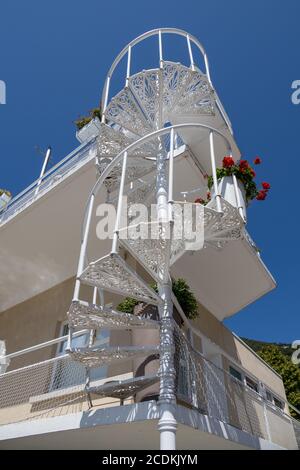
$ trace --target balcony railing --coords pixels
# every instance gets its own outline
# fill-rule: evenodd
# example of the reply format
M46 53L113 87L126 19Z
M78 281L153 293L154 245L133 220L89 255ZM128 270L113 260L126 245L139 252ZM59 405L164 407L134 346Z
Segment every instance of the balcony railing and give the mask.
M0 214L0 225L6 222L20 212L30 205L78 169L83 165L94 158L96 149L95 138L93 138L78 147L50 169L45 174L42 180L38 179L11 200L9 203Z
M183 330L176 326L175 333L176 394L178 402L211 418L230 425L234 428L283 446L287 435L291 435L295 442L295 435L300 449L300 422L288 415L282 410L271 405L260 391L258 393L233 377L225 370L217 366L194 349L188 340ZM87 410L91 404L85 388L87 372L84 366L71 360L69 356L65 354L61 356L10 371L0 375L0 425L8 424L27 420L35 420L47 417L79 412ZM62 337L7 356L8 360L57 343L65 342L67 337ZM115 398L108 399L92 402L97 406L109 406L119 400ZM93 379L91 385L104 383L112 377ZM82 335L86 330L74 334Z

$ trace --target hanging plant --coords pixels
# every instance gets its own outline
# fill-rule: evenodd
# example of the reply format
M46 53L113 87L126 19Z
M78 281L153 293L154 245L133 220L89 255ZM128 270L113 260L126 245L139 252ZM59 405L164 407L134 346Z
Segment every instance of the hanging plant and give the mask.
M82 116L78 118L75 122L75 124L77 128L77 130L80 130L92 120L92 119L97 118L100 120L101 120L101 108L99 107L91 109L87 116Z
M238 180L243 184L245 191L246 198L247 202L248 202L254 199L261 200L265 200L270 189L271 185L267 182L263 182L259 190L255 181L256 173L247 160L242 159L236 162L235 162L231 156L225 156L222 163L222 167L216 170L218 180L221 180L223 177L235 175ZM209 175L208 180L208 185L209 191L213 186L213 177ZM260 165L262 161L260 157L256 157L253 162L256 165Z
M10 198L13 196L11 194L10 191L3 189L0 188L0 196L2 196L4 194Z
M178 301L187 318L191 319L195 319L198 315L198 303L193 293L185 280L181 278L176 279L178 280L172 280L172 290ZM140 303L139 301L129 297L126 297L118 306L117 308L119 311L134 314L134 307ZM150 286L156 291L158 292L157 284L155 283Z

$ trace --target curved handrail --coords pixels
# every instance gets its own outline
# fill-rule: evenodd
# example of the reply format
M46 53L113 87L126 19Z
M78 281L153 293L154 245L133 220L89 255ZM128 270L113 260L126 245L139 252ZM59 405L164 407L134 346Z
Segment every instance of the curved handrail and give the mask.
M161 34L173 34L187 38L188 45L188 49L191 60L191 66L194 67L193 57L191 48L190 43L191 41L198 48L203 56L204 60L205 68L205 72L208 80L211 86L212 86L210 75L209 64L206 52L203 46L200 42L196 37L181 29L173 28L157 28L144 33L139 36L126 45L122 50L117 56L113 62L107 74L104 85L102 94L101 103L101 108L104 115L107 104L109 87L110 81L115 70L117 66L124 56L128 53L128 58L129 66L127 63L127 79L130 72L131 48L148 38L152 36L158 35L160 43L160 61L162 60L161 53Z

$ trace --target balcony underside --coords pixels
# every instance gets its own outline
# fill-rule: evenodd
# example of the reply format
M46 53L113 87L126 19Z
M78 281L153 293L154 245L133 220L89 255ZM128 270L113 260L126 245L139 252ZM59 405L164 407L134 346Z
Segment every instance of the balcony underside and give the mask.
M92 449L98 450L103 449L159 449L159 433L157 428L159 413L156 402L151 401L137 404L96 410L63 416L47 418L1 426L0 431L0 449ZM254 436L217 420L188 409L182 406L178 406L177 449L240 449L280 449L280 447L265 440Z
M44 291L74 276L76 272L81 238L81 226L86 199L95 181L95 168L92 160L80 169L6 223L0 230L0 311L3 311ZM186 253L173 267L173 275L186 278L200 302L210 310L220 320L233 314L274 288L275 282L263 264L258 255L247 240L231 241L219 252L209 247L197 253ZM192 190L200 187L199 192L194 193L187 199L192 201L205 193L205 181L192 155L185 148L176 158L174 188L176 188L175 200L183 200L182 191ZM98 259L108 254L111 249L111 240L99 240L96 236L96 224L99 219L94 216L88 254L90 259ZM107 199L104 187L96 202L95 208Z

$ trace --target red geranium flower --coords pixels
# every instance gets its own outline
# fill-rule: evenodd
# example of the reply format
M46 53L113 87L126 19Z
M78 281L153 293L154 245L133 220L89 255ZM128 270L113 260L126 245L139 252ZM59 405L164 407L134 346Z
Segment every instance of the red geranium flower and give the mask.
M254 164L256 165L261 164L262 161L260 157L257 156L254 160Z
M209 192L207 192L207 199L210 200L211 198L211 193Z
M234 165L234 161L232 157L230 156L225 156L223 159L223 167L225 168L229 168L233 166Z
M239 165L240 169L247 169L249 166L248 161L246 160L240 160Z
M268 190L272 187L271 186L270 184L266 182L262 182L262 186L264 190Z
M196 198L194 202L196 203L200 203L201 204L205 203L204 199L202 198L197 198L197 200Z
M251 168L250 171L252 177L255 178L256 174L254 170Z
M256 198L258 200L265 200L265 199L267 195L267 191L265 190L260 190L257 195Z

